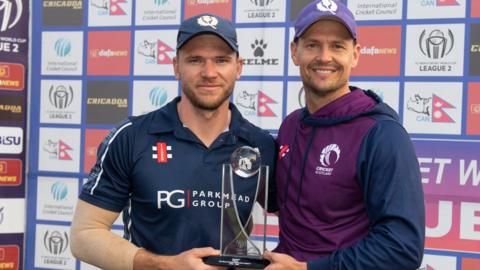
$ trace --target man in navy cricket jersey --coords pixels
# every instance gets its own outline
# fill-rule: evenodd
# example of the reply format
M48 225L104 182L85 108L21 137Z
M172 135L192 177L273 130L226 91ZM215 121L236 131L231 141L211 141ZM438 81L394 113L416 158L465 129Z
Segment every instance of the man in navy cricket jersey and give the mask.
M318 0L309 4L301 11L295 24L295 33L291 48L292 61L299 67L306 98L306 107L291 113L282 123L277 140L281 148L276 170L280 229L279 244L274 253L266 253L265 257L272 262L266 269L286 269L333 270L337 269L414 270L421 264L423 254L425 226L423 193L418 161L408 134L399 122L397 114L373 93L349 85L350 72L357 64L360 54L354 16L344 4L333 0Z
M190 18L181 24L177 38L177 53L173 65L176 77L181 83L181 96L160 109L145 115L130 118L111 131L99 147L98 158L81 192L71 229L71 247L73 255L81 260L105 269L218 269L202 262L202 257L218 254L220 221L222 164L230 162L230 154L240 147L247 146L258 148L261 154L262 163L273 168L276 150L274 140L268 133L249 123L229 101L235 82L241 76L242 62L238 55L238 46L236 32L231 22L210 14L203 14ZM243 221L255 200L256 178L250 177L238 183L235 199ZM112 225L122 211L125 228L125 237L121 238L110 231Z

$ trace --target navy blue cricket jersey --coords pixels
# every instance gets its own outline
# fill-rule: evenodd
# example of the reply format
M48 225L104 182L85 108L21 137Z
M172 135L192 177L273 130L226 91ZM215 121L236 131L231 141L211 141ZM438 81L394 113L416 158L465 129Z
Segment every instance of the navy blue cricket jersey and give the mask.
M196 247L212 246L219 249L221 202L222 163L230 163L230 154L243 145L259 148L263 165L269 165L271 180L276 153L275 143L271 135L245 120L234 105L230 103L231 117L230 129L220 135L208 148L187 128L180 121L177 111L178 97L159 110L140 116L130 118L109 133L99 147L98 158L80 195L80 199L107 210L118 212L123 211L126 238L136 245L159 254L172 255ZM234 183L237 195L235 199L240 211L240 219L245 220L255 199L256 176L239 180ZM274 191L273 181L270 181L270 191ZM274 204L275 196L269 198Z

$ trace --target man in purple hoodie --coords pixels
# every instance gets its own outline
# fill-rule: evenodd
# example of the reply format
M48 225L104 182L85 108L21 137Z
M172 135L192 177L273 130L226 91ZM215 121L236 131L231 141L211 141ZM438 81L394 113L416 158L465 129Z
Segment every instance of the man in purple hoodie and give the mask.
M276 169L280 234L278 247L272 252L267 252L264 256L272 262L266 269L316 269L320 270L347 269L398 269L407 270L416 269L421 263L423 257L425 218L423 194L418 161L408 134L399 122L397 114L377 96L372 92L349 86L349 76L359 59L360 47L357 43L356 24L353 15L344 4L332 0L317 0L306 6L301 12L295 24L295 36L290 48L293 61L299 67L306 98L306 108L300 109L287 116L280 128L277 141L281 147Z

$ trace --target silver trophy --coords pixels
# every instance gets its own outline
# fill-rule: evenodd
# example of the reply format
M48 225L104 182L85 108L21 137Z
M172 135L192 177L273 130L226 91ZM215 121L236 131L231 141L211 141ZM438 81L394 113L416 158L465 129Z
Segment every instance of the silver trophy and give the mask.
M235 150L231 155L230 164L223 164L222 173L222 192L221 209L220 234L220 256L211 256L204 258L205 263L213 265L263 269L270 263L262 257L266 247L266 211L259 205L261 204L266 208L268 201L268 179L269 167L261 164L261 157L258 149L247 146L243 146ZM241 197L250 198L248 203Z

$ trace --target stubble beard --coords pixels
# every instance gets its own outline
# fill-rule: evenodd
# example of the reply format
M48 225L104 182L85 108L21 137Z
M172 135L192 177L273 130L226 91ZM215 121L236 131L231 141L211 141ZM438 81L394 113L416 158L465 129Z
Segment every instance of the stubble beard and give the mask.
M233 85L229 86L227 89L223 89L221 93L217 97L213 98L209 97L203 97L195 93L195 91L186 85L182 85L182 90L186 97L195 108L202 110L209 111L213 111L217 109L227 100L228 100L233 91Z
M314 76L309 75L305 74L301 77L306 77L307 79L308 80L303 80L303 83L306 91L308 91L312 94L319 97L324 97L329 96L343 88L348 84L348 79L345 79L341 76L334 80L326 81L318 83L317 84L314 80ZM312 79L308 79L309 76ZM313 72L315 71L310 71Z

